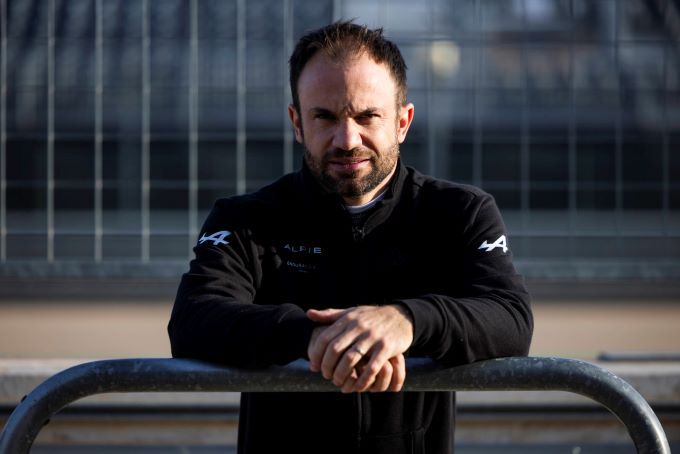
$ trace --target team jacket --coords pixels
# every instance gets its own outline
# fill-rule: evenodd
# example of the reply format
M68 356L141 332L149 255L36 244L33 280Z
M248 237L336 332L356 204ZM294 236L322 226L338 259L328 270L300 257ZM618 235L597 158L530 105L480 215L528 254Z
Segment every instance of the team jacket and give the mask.
M254 193L218 200L202 229L189 270L182 278L168 328L173 356L207 360L237 367L254 368L287 363L304 357L314 325L304 314L308 308L344 308L366 304L400 304L408 309L414 322L414 339L407 356L431 358L446 365L458 365L496 357L524 355L528 352L533 324L528 295L512 263L505 228L493 198L479 189L428 177L400 163L385 196L360 227L354 226L339 197L324 192L305 167ZM242 393L240 413L238 452L248 454L284 452L307 453L423 453L440 454L453 452L454 395L448 392L417 392L342 394L338 393Z

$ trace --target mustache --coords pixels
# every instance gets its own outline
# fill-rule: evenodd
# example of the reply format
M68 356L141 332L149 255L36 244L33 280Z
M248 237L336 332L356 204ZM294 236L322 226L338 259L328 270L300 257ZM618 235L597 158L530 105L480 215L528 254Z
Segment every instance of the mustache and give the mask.
M364 148L358 147L349 150L334 148L328 150L324 157L324 160L328 160L344 158L345 159L349 158L360 159L372 159L375 157L375 153L372 151Z

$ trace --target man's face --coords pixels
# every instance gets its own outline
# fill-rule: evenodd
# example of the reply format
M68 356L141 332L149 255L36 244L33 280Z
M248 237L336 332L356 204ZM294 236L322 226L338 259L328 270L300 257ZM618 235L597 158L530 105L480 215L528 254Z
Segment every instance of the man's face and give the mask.
M413 115L413 104L397 108L397 87L386 65L377 63L364 53L351 56L339 62L334 62L321 52L311 58L302 71L298 83L300 113L291 105L289 111L297 139L305 148L305 161L317 180L327 189L342 196L347 204L354 205L365 204L384 188L395 171L400 145L404 140Z

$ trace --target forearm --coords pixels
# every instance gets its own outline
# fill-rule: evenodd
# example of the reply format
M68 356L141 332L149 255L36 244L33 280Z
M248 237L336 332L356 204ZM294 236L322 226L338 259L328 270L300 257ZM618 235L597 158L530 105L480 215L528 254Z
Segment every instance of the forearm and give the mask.
M408 353L412 356L427 356L447 364L465 364L489 358L526 355L529 350L533 328L533 321L527 294L503 291L499 290L482 295L463 297L455 297L431 294L420 297L400 300L400 303L409 309L413 317L414 341Z
M168 328L173 356L202 359L239 367L263 367L275 364L284 364L306 356L306 351L314 324L306 316L303 310L292 304L255 304L251 302L240 302L232 296L213 290L208 286L197 288L189 285L184 278L179 290Z

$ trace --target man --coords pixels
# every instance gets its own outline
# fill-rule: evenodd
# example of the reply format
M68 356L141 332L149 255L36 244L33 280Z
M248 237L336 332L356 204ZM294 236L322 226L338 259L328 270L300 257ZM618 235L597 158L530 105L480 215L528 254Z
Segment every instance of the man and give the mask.
M241 397L238 453L450 453L453 449L454 403L453 392L400 393L405 377L404 356L425 356L451 366L495 357L527 354L532 331L532 317L526 291L511 262L504 226L492 197L477 188L434 179L401 164L398 146L405 140L415 109L406 99L406 66L397 47L383 37L382 30L373 30L348 22L339 22L302 36L290 58L290 78L293 100L288 110L297 141L305 147L303 168L254 193L219 200L204 225L189 272L182 277L169 327L173 355L215 361L236 367L260 367L309 358L310 368L335 384L341 393L244 393Z

